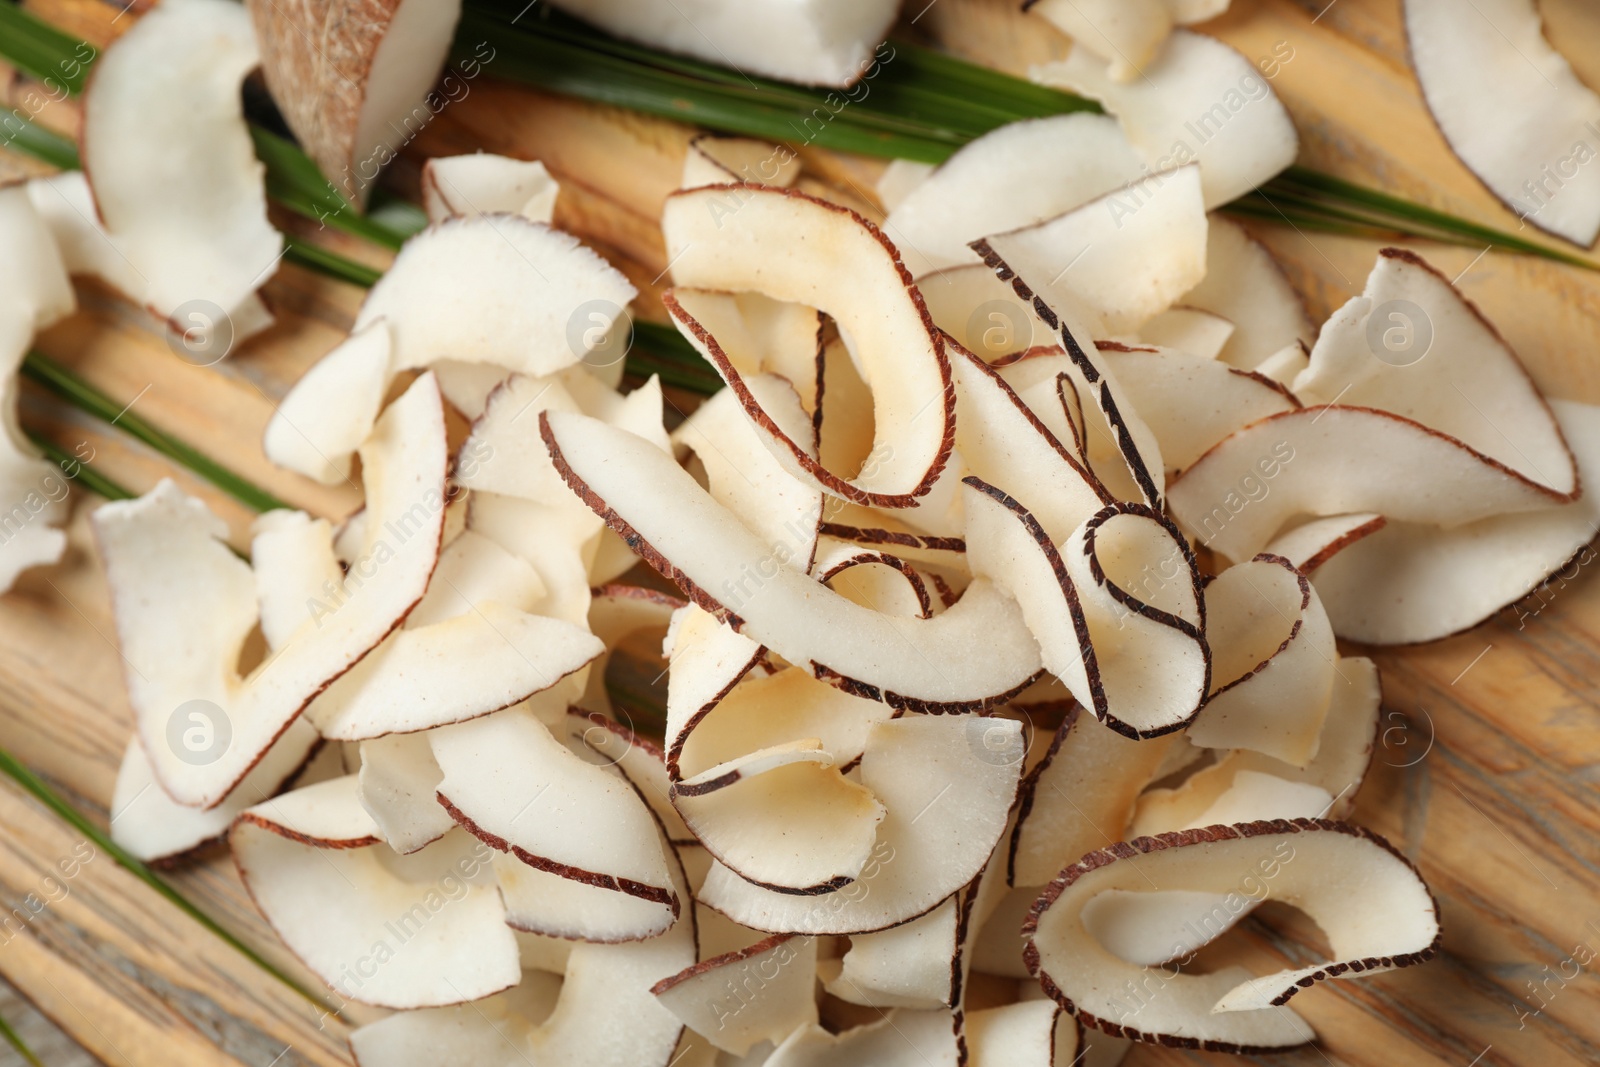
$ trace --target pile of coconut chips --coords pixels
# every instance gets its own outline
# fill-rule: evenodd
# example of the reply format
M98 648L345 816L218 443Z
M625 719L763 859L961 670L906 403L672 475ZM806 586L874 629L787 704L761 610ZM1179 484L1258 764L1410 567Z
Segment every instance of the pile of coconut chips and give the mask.
M221 521L170 482L94 514L137 725L116 786L114 838L144 860L172 864L225 837L251 896L287 946L343 1002L393 1010L350 1036L360 1065L1110 1065L1135 1041L1246 1053L1291 1048L1316 1036L1289 1000L1315 985L1423 962L1441 943L1437 905L1410 861L1348 817L1373 753L1381 693L1376 667L1336 645L1426 642L1474 626L1537 587L1594 536L1600 409L1542 397L1507 344L1450 282L1410 251L1384 249L1363 290L1317 330L1265 248L1210 210L1294 158L1294 129L1271 93L1234 117L1225 148L1180 161L1157 159L1175 103L1235 84L1251 65L1212 39L1165 27L1138 82L1086 50L1041 75L1104 98L1108 110L1003 126L937 168L891 167L882 226L805 191L794 154L743 138L697 138L661 220L673 280L665 310L727 386L669 429L658 380L624 390L619 338L635 288L600 256L549 224L558 188L540 164L482 155L431 160L422 178L430 219L367 298L349 336L287 395L264 438L271 459L323 483L360 479L366 505L339 525L292 510L259 517L246 562L227 548ZM96 87L213 41L210 80L145 79L140 96L90 89L86 160L128 127L115 108L186 116L162 136L222 189L195 218L187 194L118 164L0 194L16 291L30 285L16 343L72 309L65 273L97 273L161 315L201 294L250 330L268 321L252 257L277 255L236 93L257 52L248 14L220 0L166 0L106 55ZM1262 976L1195 958L1269 899L1304 910L1326 934L1330 959ZM647 644L666 661L665 731L648 737L611 701L610 657ZM60 548L43 528L34 555Z

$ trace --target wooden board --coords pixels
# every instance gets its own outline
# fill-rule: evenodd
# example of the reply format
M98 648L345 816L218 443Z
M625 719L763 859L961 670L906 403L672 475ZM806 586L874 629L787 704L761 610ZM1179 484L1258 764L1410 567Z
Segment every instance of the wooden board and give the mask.
M1322 1035L1317 1045L1271 1059L1293 1065L1600 1064L1600 979L1572 961L1600 948L1600 709L1600 586L1583 566L1516 613L1454 640L1380 656L1385 694L1382 742L1355 815L1415 858L1443 906L1444 953L1424 968L1318 988L1295 1001ZM345 1026L276 984L101 855L78 864L64 891L0 945L0 973L88 1051L108 1064L346 1064ZM1517 224L1451 156L1426 114L1407 66L1396 0L1235 0L1233 12L1205 28L1254 58L1285 43L1294 53L1273 84L1301 128L1304 162L1511 229ZM272 469L259 452L260 432L289 384L344 334L361 296L357 290L285 266L268 287L280 324L220 366L201 370L177 360L148 321L104 292L86 287L83 313L41 338L40 347L123 401L295 504L335 517L356 505L351 490L326 490ZM86 809L103 818L130 721L103 581L84 520L93 500L78 498L66 560L28 575L0 603L0 742ZM392 178L404 192L424 156L481 148L544 160L564 183L557 220L613 259L645 292L640 313L660 317L653 300L665 263L656 222L663 196L676 184L686 128L482 80L420 135ZM1485 308L1551 394L1600 403L1600 276L1518 257L1418 246ZM907 18L954 50L1015 71L1065 50L1064 40L997 0L910 0ZM44 886L81 844L69 829L6 783L0 790L0 900L9 910ZM1260 228L1319 318L1359 291L1376 249L1371 242ZM108 474L139 490L172 471L142 448L29 390L23 417L70 448L85 444ZM248 902L228 858L218 855L172 875L181 890L226 926L299 974ZM1246 924L1231 955L1261 969L1300 963L1315 953L1322 936L1293 914L1269 910ZM1545 15L1582 74L1600 85L1600 16L1587 0L1544 0ZM808 180L866 207L878 163L807 152ZM34 8L98 42L132 19L101 0L46 0ZM242 544L251 516L215 491L178 472L179 481L214 505ZM1129 1065L1223 1061L1231 1058L1139 1047ZM380 264L383 257L332 234L311 235ZM70 125L70 107L49 118Z

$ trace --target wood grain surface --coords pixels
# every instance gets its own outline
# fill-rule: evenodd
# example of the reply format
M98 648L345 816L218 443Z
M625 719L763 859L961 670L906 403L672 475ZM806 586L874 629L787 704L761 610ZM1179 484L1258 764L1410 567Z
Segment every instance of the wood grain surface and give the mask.
M1425 967L1315 988L1294 1002L1321 1034L1315 1046L1260 1060L1301 1066L1600 1064L1600 980L1582 960L1600 951L1600 584L1582 566L1503 618L1456 639L1376 656L1384 674L1384 733L1354 818L1387 836L1418 864L1443 907L1444 952ZM32 894L46 904L0 934L0 974L88 1052L110 1065L347 1064L346 1027L259 971L101 854L60 873L84 845L75 833L7 783L0 790L0 904L15 910ZM1408 68L1397 0L1235 0L1232 12L1204 28L1253 57L1286 42L1294 54L1273 83L1301 129L1303 162L1512 230L1518 224L1451 155L1426 113ZM271 467L260 453L260 433L286 388L345 333L361 291L285 265L266 288L280 322L218 367L199 369L176 358L151 322L100 288L81 286L83 312L40 338L39 347L139 412L298 506L336 517L357 505L352 489L323 489ZM130 722L104 582L84 519L97 500L78 494L64 561L27 574L0 603L0 743L103 821ZM607 255L641 287L640 315L661 317L654 298L665 265L657 222L662 199L677 181L688 128L483 80L424 131L388 180L413 194L420 159L479 148L545 161L563 183L556 221ZM1600 276L1526 258L1418 244L1497 324L1550 395L1600 403ZM906 20L956 52L1015 71L1064 52L1067 42L1005 0L909 0ZM211 503L243 544L248 511L131 442L28 388L23 419L70 449L84 443L107 474L139 491L168 474ZM1259 226L1318 319L1360 291L1377 247L1372 242ZM171 875L180 889L224 925L303 978L249 903L227 856L212 855ZM1268 907L1247 923L1220 957L1265 970L1313 959L1323 936L1300 916ZM1600 12L1590 0L1542 0L1549 27L1584 78L1600 86ZM808 183L870 210L877 162L806 151ZM32 0L33 10L102 44L138 14L98 0ZM283 226L381 266L383 255L288 216ZM1137 1046L1129 1065L1218 1062L1235 1058ZM46 120L69 130L76 116L64 105ZM29 165L7 156L0 164L18 174Z

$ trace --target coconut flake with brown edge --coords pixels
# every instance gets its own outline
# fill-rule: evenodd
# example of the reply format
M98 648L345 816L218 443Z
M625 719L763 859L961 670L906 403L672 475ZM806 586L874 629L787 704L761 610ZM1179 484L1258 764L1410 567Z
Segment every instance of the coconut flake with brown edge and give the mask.
M281 938L317 977L348 999L401 1010L473 1001L515 986L520 976L517 945L489 874L488 851L465 834L452 834L405 858L384 845L377 827L359 802L355 777L347 776L283 795L241 813L230 835L234 857L248 892Z
M442 404L435 381L426 374L386 411L361 451L368 507L359 557L373 562L375 580L343 583L340 607L318 621L308 614L275 656L243 678L237 672L240 649L259 616L252 570L223 545L223 524L167 480L139 500L104 505L94 516L97 538L106 563L115 620L140 735L157 779L177 801L207 808L218 805L311 700L385 638L421 599L438 558L444 515L446 447ZM202 749L169 742L175 720L187 707L207 720L212 735ZM389 530L407 530L403 541Z
M826 312L836 320L873 393L876 444L883 447L880 461L851 476L827 469L767 412L718 338L669 292L663 302L685 336L713 364L762 433L764 443L795 477L845 499L876 506L906 508L928 493L950 456L954 400L945 355L923 302L893 245L876 227L852 211L794 191L744 184L680 191L669 196L661 221L675 281L679 286L736 292L751 291Z
M1294 995L1324 979L1355 977L1419 963L1436 954L1441 940L1437 904L1413 866L1387 842L1361 827L1318 819L1297 819L1213 827L1122 842L1082 857L1046 887L1024 926L1026 962L1047 993L1086 1024L1120 1037L1171 1046L1241 1053L1268 1052L1303 1044L1315 1036L1310 1026L1294 1010L1279 1010ZM1147 893L1151 882L1170 889L1280 901L1302 910L1327 934L1333 960L1258 977L1236 966L1208 974L1165 977L1159 997L1124 1001L1125 982L1140 979L1144 968L1115 955L1085 927L1085 909L1106 894Z
M99 218L117 250L139 280L138 291L127 294L185 331L196 314L211 324L238 313L229 330L234 341L267 321L254 292L274 272L283 250L283 236L268 222L262 163L256 159L240 96L242 82L259 62L256 39L244 8L224 0L178 0L156 7L113 43L96 63L85 93L81 155Z
M412 237L365 299L348 339L314 365L284 399L267 428L263 447L273 461L331 485L348 472L350 441L363 437L370 417L395 375L443 360L489 364L530 375L548 375L579 363L635 296L635 290L620 273L570 235L519 216L497 215L445 220ZM369 331L386 331L387 341L369 336Z
M438 223L453 217L472 217L489 214L515 214L537 223L550 224L560 187L542 163L479 152L470 154L430 158L423 165L421 183L424 206L430 223Z
M929 620L890 618L855 604L771 559L770 550L692 480L671 458L639 438L580 415L546 411L541 417L543 437L558 470L583 501L698 605L818 677L862 695L904 708L953 710L994 705L1022 689L1040 670L1035 648L1013 603L987 583L974 582L953 607ZM994 650L979 662L966 653L978 642Z

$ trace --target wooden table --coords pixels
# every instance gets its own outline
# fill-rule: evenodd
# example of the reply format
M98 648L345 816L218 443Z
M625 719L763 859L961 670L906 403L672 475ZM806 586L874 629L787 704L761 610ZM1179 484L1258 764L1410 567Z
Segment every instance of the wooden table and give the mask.
M1430 965L1366 980L1330 983L1296 1000L1322 1036L1317 1045L1271 1059L1284 1064L1428 1065L1600 1063L1600 979L1565 962L1600 943L1600 584L1581 572L1510 617L1430 647L1378 654L1385 689L1384 735L1355 814L1415 859L1443 906L1445 949ZM347 1064L346 1023L325 1018L101 855L65 883L68 891L0 945L0 973L83 1047L108 1064ZM1396 0L1235 0L1233 12L1205 28L1253 58L1286 41L1294 53L1273 84L1301 129L1303 162L1510 229L1517 224L1451 155L1425 112L1406 62ZM356 499L274 470L259 452L260 431L289 384L344 334L362 295L357 289L285 266L267 287L281 320L270 332L216 368L197 369L174 357L148 321L103 291L84 286L82 313L43 336L38 346L115 396L291 502L325 515L346 513ZM130 723L105 587L84 519L95 498L78 496L64 562L29 574L0 603L0 742L84 808L103 818ZM665 266L657 220L662 197L675 185L688 130L671 124L482 80L426 130L393 175L400 189L413 188L419 158L478 148L543 159L563 182L556 220L610 257L642 288L641 313L658 316L652 283ZM1549 394L1600 403L1600 276L1524 258L1420 245L1498 324ZM911 0L906 17L956 51L1015 71L1064 51L1065 41L1000 0ZM77 835L5 781L0 796L0 902L14 907L81 844ZM1370 242L1267 227L1259 230L1319 318L1360 290L1376 249ZM23 418L69 447L87 442L107 474L140 491L171 470L148 451L29 390ZM171 875L183 893L270 957L302 975L246 900L231 861L219 854ZM1314 953L1322 936L1299 916L1269 909L1245 926L1233 954L1262 970L1299 963ZM1585 78L1600 86L1600 9L1585 0L1543 0L1548 27ZM870 209L877 162L807 152L808 180ZM34 10L92 40L105 41L121 5L92 0L34 0ZM242 540L249 513L181 472L178 481L210 502ZM1140 1046L1126 1062L1143 1065L1224 1058ZM371 249L321 233L334 248L382 264ZM76 117L62 108L49 121L70 125Z

